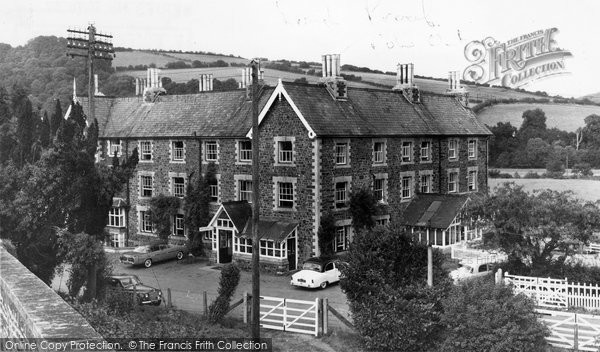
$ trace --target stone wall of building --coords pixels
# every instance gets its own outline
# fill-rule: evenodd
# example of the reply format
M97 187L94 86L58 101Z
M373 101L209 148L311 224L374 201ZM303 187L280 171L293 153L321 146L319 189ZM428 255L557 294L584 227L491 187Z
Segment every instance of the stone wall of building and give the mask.
M101 341L102 337L98 334L86 320L49 287L23 265L4 248L0 241L0 338L15 338L27 343L28 339L44 338L91 339Z

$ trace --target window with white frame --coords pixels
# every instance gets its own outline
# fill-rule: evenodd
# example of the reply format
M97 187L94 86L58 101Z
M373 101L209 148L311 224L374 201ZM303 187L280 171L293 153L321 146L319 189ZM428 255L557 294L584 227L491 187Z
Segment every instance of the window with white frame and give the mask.
M234 252L251 254L252 252L252 239L242 237L234 236Z
M294 187L292 182L278 182L278 208L293 208L294 204Z
M420 157L421 161L430 161L431 159L431 142L429 141L422 141L421 144L420 153Z
M384 164L385 162L385 142L383 141L377 141L373 142L373 163L376 164Z
M172 154L171 155L172 161L181 162L185 160L185 146L183 141L173 141L171 145L172 150Z
M350 226L337 226L335 232L334 244L334 248L335 252L347 251L348 245Z
M403 200L412 198L413 178L413 176L410 176L406 175L401 177L401 197Z
M468 173L468 190L471 191L477 191L477 185L478 187L477 180L477 170L469 170Z
M334 154L335 164L339 166L340 165L348 165L348 142L336 142L334 148Z
M421 174L420 177L420 192L423 193L431 193L432 187L432 174Z
M173 196L177 197L182 198L185 196L185 178L183 177L172 177Z
M109 246L117 248L125 247L125 234L123 233L110 233L110 238L111 242Z
M140 196L143 197L152 197L153 195L153 176L151 175L140 175Z
M205 161L210 162L216 162L218 159L218 145L216 141L206 141L205 144Z
M148 212L146 211L140 211L139 214L139 232L149 233L153 233L153 228L150 216Z
M173 235L178 236L185 236L184 215L182 214L177 214L174 216L173 223Z
M449 171L448 174L448 193L453 193L458 192L458 171Z
M278 144L278 162L284 164L289 164L293 163L293 142L291 141L278 141L277 146Z
M376 216L373 218L376 226L386 226L388 225L390 220L390 216L388 215L379 215L381 216Z
M403 163L412 162L412 158L413 144L411 141L404 141L402 142L401 153L401 160Z
M116 152L117 157L121 156L122 148L122 141L119 139L114 139L112 140L108 140L108 148L107 148L109 155L109 157L114 157Z
M286 244L283 240L279 245L272 240L267 240L261 239L259 242L260 255L270 257L283 258L287 256L286 249Z
M124 227L125 225L124 219L125 217L125 209L121 207L112 207L109 211L109 217L108 226L113 227Z
M251 204L252 200L252 180L240 180L238 181L239 189L238 196L238 200L242 201L244 200Z
M140 147L139 160L143 162L152 161L152 142L150 141L140 141L139 146L140 144Z
M347 206L348 198L349 185L347 181L344 181L340 182L336 182L335 185L335 207L338 208L344 208Z
M458 141L455 139L450 139L448 143L448 156L450 160L454 160L458 158Z
M252 161L252 142L248 140L243 140L245 141L238 141L238 161L241 162L247 163Z
M468 158L471 159L477 159L477 140L475 139L470 139L468 142Z
M219 189L218 180L217 178L213 178L215 179L209 181L210 197L211 202L218 202L219 200Z
M387 200L387 174L376 174L375 176L374 174L373 185L373 195L375 199L379 202L386 202Z

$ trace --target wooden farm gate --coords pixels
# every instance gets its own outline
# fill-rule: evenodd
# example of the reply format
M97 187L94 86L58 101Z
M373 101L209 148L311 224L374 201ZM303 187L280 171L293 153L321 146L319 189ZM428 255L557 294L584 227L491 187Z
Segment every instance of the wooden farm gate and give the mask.
M600 344L600 316L550 310L536 309L539 315L539 319L544 322L551 332L550 336L546 337L547 342L553 346L578 351L598 351Z
M302 333L318 336L319 332L319 299L317 298L313 301L309 301L281 298L276 297L260 296L260 326L265 328L286 331Z
M567 280L544 278L510 275L507 273L504 277L505 284L512 284L515 293L523 293L535 300L536 304L541 307L560 308L566 308L569 306L567 292Z

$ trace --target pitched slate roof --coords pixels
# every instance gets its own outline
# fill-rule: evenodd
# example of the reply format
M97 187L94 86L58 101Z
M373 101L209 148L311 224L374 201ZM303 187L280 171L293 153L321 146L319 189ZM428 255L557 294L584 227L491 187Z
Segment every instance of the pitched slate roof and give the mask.
M410 104L399 91L377 89L349 88L347 101L334 100L323 85L286 83L281 86L304 119L317 136L407 136L430 135L491 135L490 131L476 117L470 110L463 107L454 97L422 92L420 104ZM252 101L246 100L246 90L233 91L207 92L192 95L172 96L161 96L153 103L144 102L141 97L125 98L96 98L96 113L100 129L100 136L106 138L120 138L177 137L193 136L195 132L198 137L243 137L251 130ZM259 102L259 112L263 109L272 95L277 95L279 87L264 87ZM88 104L83 103L84 111Z
M411 104L404 97L400 91L373 89L348 89L348 97L346 101L337 101L332 98L324 86L291 84L287 84L283 86L317 136L351 136L454 135L491 135L490 131L476 117L470 110L463 107L454 97L430 93L421 92L421 104Z
M223 209L224 209L236 228L241 232L245 228L246 224L252 215L252 209L250 205L247 201L231 201L229 202L223 202L222 205Z
M161 96L153 103L145 102L141 97L119 98L97 98L96 106L102 106L102 109L96 108L96 117L99 123L101 137L110 138L165 137L179 137L196 135L200 137L237 137L244 136L251 127L252 102L246 99L246 90L232 90L234 91L208 92L190 95L169 95ZM259 105L259 110L263 107L273 88L264 88ZM106 101L110 101L110 109L105 109ZM87 104L83 104L84 108L87 113Z
M409 226L424 227L443 229L447 229L464 206L468 200L468 196L462 195L419 194L416 198L411 201L406 209L402 214L400 224Z

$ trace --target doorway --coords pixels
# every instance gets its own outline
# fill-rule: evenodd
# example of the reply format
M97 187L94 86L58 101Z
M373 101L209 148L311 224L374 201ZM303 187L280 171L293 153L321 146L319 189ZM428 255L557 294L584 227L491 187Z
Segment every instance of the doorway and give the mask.
M233 232L232 230L218 229L218 263L230 263L232 260L232 242Z
M289 270L295 270L296 268L296 237L292 237L287 239L287 253L289 268Z

